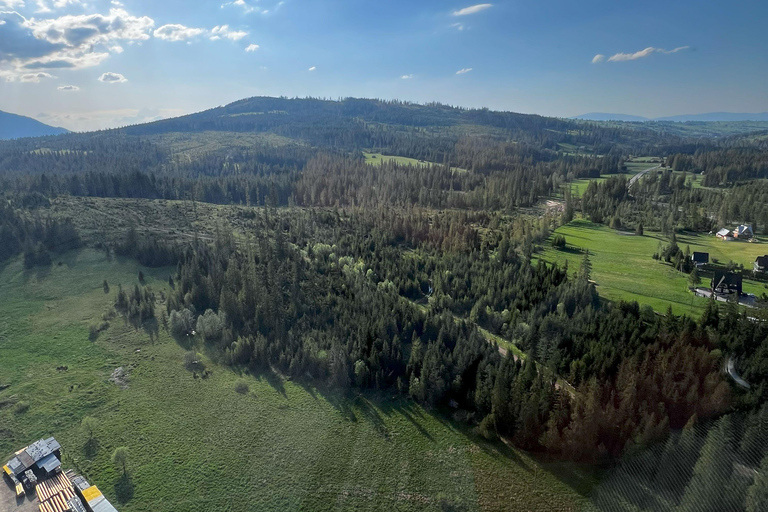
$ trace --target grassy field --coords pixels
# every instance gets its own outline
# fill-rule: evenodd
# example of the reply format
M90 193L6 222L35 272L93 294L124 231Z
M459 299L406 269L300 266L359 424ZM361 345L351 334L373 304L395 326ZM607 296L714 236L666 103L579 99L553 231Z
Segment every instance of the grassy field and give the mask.
M607 227L579 219L557 229L555 233L565 235L569 249L563 251L547 246L540 256L547 261L562 264L567 260L571 271L577 269L583 258L582 250L589 250L593 268L592 277L596 282L599 295L611 300L635 300L642 304L648 304L658 311L663 312L670 306L676 314L700 314L706 302L703 298L694 297L688 290L687 275L676 271L669 265L653 260L652 256L658 249L660 243L667 245L669 240L656 233L648 233L644 236L636 236L631 233L620 233ZM756 256L768 253L768 243L723 242L712 236L702 235L682 235L678 237L678 244L684 251L687 245L693 251L710 252L710 257L725 263L731 260L750 268ZM744 292L760 294L767 291L762 283L744 280Z
M119 283L133 287L140 269L157 294L166 290L169 269L146 269L131 261L106 258L103 253L86 250L59 257L51 268L25 271L17 260L0 268L0 383L9 387L0 391L0 456L3 460L15 450L40 437L54 434L64 447L64 466L77 468L104 491L122 512L142 511L351 510L461 510L578 510L587 504L584 496L596 482L590 471L570 465L539 462L526 453L477 438L466 426L404 400L372 395L341 396L271 376L242 375L207 359L211 378L195 379L182 365L184 349L161 329L155 334L128 326L119 317L93 342L88 340L88 326L101 320L101 314L110 308ZM122 479L109 458L118 445L129 447L129 480ZM78 424L86 414L97 419L96 448L86 451L87 437ZM108 380L114 369L121 366L129 371L128 387L123 390ZM236 393L235 386L242 381L250 387L248 393ZM108 295L101 289L104 278L111 284Z
M380 165L383 163L392 161L402 165L425 166L440 165L435 163L406 157L385 155L379 153L363 152L365 163L376 165ZM451 167L452 171L457 172L469 172L465 169L456 167Z

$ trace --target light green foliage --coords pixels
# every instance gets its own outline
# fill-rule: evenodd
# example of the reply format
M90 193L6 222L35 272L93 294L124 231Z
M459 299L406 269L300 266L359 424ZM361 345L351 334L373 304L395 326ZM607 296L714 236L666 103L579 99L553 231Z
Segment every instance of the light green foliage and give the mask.
M355 398L309 389L276 376L250 377L217 365L209 379L194 379L181 363L186 349L162 330L152 343L147 333L116 321L94 342L88 341L88 328L110 305L114 297L103 294L102 279L132 287L141 268L134 262L115 259L108 262L102 253L83 251L62 256L63 265L37 272L24 272L18 259L0 270L0 373L9 388L0 391L0 401L16 394L32 406L26 414L15 415L10 408L0 408L0 459L39 437L54 435L64 446L64 467L72 467L76 458L78 469L123 512L150 510L178 511L389 510L407 511L440 511L441 500L465 511L514 509L539 510L581 510L595 478L578 466L538 462L528 454L475 436L471 429L404 399L391 400L362 395ZM132 497L124 503L117 500L119 485L127 485L121 469L110 460L116 447L127 447ZM147 283L159 292L167 290L168 275L174 269L142 269ZM80 423L86 415L98 421L98 445L91 455L84 456L88 434ZM127 390L108 381L112 371L119 366L132 369ZM233 392L239 382L247 383L251 391L243 395ZM66 373L55 371L60 364L70 367ZM578 482L577 490L564 482Z

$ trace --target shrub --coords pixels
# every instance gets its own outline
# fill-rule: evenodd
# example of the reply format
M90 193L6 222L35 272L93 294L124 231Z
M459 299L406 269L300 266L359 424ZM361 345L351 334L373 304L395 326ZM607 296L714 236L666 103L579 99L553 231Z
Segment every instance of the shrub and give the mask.
M551 243L554 248L560 249L564 249L566 246L566 240L565 236L557 234L553 237L553 238Z
M225 314L223 312L218 314L209 308L206 312L197 319L196 328L197 333L202 335L207 342L214 341L221 339L222 334L224 327Z
M18 414L22 414L27 412L28 411L30 407L29 403L28 403L24 401L20 401L15 404L14 409L14 413Z
M235 391L240 394L247 394L249 391L249 387L247 383L243 381L240 381L236 383L235 387Z
M194 314L188 309L185 308L180 311L172 311L170 317L170 326L171 334L178 337L188 334L193 330L194 322Z

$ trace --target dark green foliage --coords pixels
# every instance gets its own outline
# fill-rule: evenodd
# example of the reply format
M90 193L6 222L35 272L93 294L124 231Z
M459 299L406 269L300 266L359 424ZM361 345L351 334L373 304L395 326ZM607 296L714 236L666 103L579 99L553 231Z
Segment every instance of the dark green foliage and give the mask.
M552 243L551 241L552 246L559 249L563 249L566 248L566 240L565 236L557 234L552 237Z

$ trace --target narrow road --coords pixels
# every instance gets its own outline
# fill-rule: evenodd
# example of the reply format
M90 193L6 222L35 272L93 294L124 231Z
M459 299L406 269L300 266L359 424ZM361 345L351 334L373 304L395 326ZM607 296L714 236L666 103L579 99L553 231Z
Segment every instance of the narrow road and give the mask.
M751 387L745 380L740 377L735 368L735 361L733 356L728 356L725 366L726 371L730 377L734 380L735 383L743 388L748 389Z
M628 189L631 189L632 185L639 179L644 175L649 172L660 168L662 164L659 164L654 167L644 170L636 174L629 180L628 185Z

